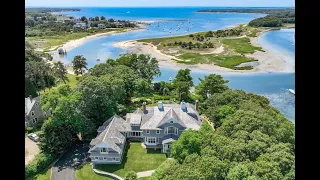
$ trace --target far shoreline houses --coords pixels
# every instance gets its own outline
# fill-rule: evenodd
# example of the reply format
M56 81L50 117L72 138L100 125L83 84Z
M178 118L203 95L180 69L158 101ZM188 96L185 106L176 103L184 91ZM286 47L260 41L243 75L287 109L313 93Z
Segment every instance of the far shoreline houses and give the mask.
M124 119L117 115L115 115L109 119L101 126L97 129L98 135L90 143L90 148L89 152L91 160L94 164L121 164L126 145L127 140L141 141L145 148L160 149L162 153L170 154L170 150L172 142L178 139L183 131L188 129L199 130L202 124L202 121L197 111L198 107L198 100L195 105L183 102L180 104L163 104L162 102L158 102L158 106L146 106L145 102L142 109L138 108L134 113L127 113Z

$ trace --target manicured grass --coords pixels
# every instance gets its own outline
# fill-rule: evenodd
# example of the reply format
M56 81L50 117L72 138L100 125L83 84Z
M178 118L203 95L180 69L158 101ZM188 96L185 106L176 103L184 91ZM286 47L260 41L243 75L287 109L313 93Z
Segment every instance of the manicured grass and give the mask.
M250 62L255 61L255 60L242 56L231 56L212 54L199 54L193 53L195 54L184 54L177 57L178 58L186 61L178 61L176 62L187 64L209 64L213 63L219 66L234 69L240 69L234 66L236 66L242 63L246 62ZM249 67L245 66L250 69Z
M47 170L41 173L40 173L33 177L26 179L29 180L50 180L51 170L51 168L48 168Z
M71 88L77 87L76 86L76 85L78 81L76 78L78 76L71 74L67 74L67 76L69 80L69 82L67 82L68 86L69 84Z
M250 43L250 39L246 37L242 38L230 39L222 39L221 42L228 47L232 49L237 53L244 54L250 53L251 54L255 52L255 50L262 51L263 51L261 47L252 46Z
M113 180L110 178L105 176L99 175L93 172L92 167L92 165L90 164L85 164L85 165L78 169L76 171L75 175L77 180Z
M132 171L139 172L145 171L152 170L156 169L159 165L167 159L165 154L163 154L158 150L145 149L141 146L141 142L132 142L129 144L127 144L126 151L123 157L122 164L116 165L97 165L96 168L102 171L105 171L124 177L125 173L132 170Z

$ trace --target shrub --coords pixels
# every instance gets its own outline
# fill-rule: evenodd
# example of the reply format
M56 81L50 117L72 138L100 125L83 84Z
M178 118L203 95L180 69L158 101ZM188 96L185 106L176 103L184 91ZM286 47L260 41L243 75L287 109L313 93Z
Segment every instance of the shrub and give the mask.
M32 133L33 131L33 127L27 127L26 131L28 132L26 133Z
M125 178L123 179L128 180L137 180L138 179L137 175L134 171L130 171L125 174Z
M54 158L52 155L45 153L39 153L35 158L30 164L25 167L25 177L26 179L30 177L34 176L39 173L46 169L49 165L53 162Z

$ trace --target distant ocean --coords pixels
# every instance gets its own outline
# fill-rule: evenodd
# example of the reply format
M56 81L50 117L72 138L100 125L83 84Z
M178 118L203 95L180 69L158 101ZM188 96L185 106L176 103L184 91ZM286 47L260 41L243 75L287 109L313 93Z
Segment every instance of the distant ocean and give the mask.
M106 36L93 39L80 46L69 51L67 55L59 60L69 63L75 55L84 55L87 59L89 68L98 63L96 59L116 58L122 53L127 53L123 50L112 46L113 43L121 41L148 38L178 35L201 31L216 30L239 24L247 23L255 18L265 16L265 14L251 14L229 13L200 13L195 11L202 9L208 9L211 7L179 7L173 8L81 8L81 12L68 12L58 13L76 17L87 16L85 17L104 16L107 18L148 21L157 21L148 26L144 30ZM272 105L278 109L289 119L294 122L295 118L295 96L286 90L295 88L295 73L265 73L251 74L245 75L236 73L234 74L220 74L230 81L228 84L232 89L241 89L245 91L259 94L268 97ZM295 29L283 30L267 32L259 38L260 43L265 49L276 52L287 57L287 60L294 64L295 52L293 44ZM169 77L175 77L178 70L170 67L161 67L162 77L155 77L155 81L163 80L168 81ZM195 84L199 83L198 78L217 72L202 71L191 71ZM179 25L180 29L171 27L176 27ZM218 7L222 9L227 7Z

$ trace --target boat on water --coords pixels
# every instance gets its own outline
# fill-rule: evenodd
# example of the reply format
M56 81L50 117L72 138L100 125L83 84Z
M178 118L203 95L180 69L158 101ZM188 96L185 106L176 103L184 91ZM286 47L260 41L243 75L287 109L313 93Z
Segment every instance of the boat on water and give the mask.
M169 81L172 81L172 77L169 77Z
M295 90L291 89L288 89L288 91L295 95Z

